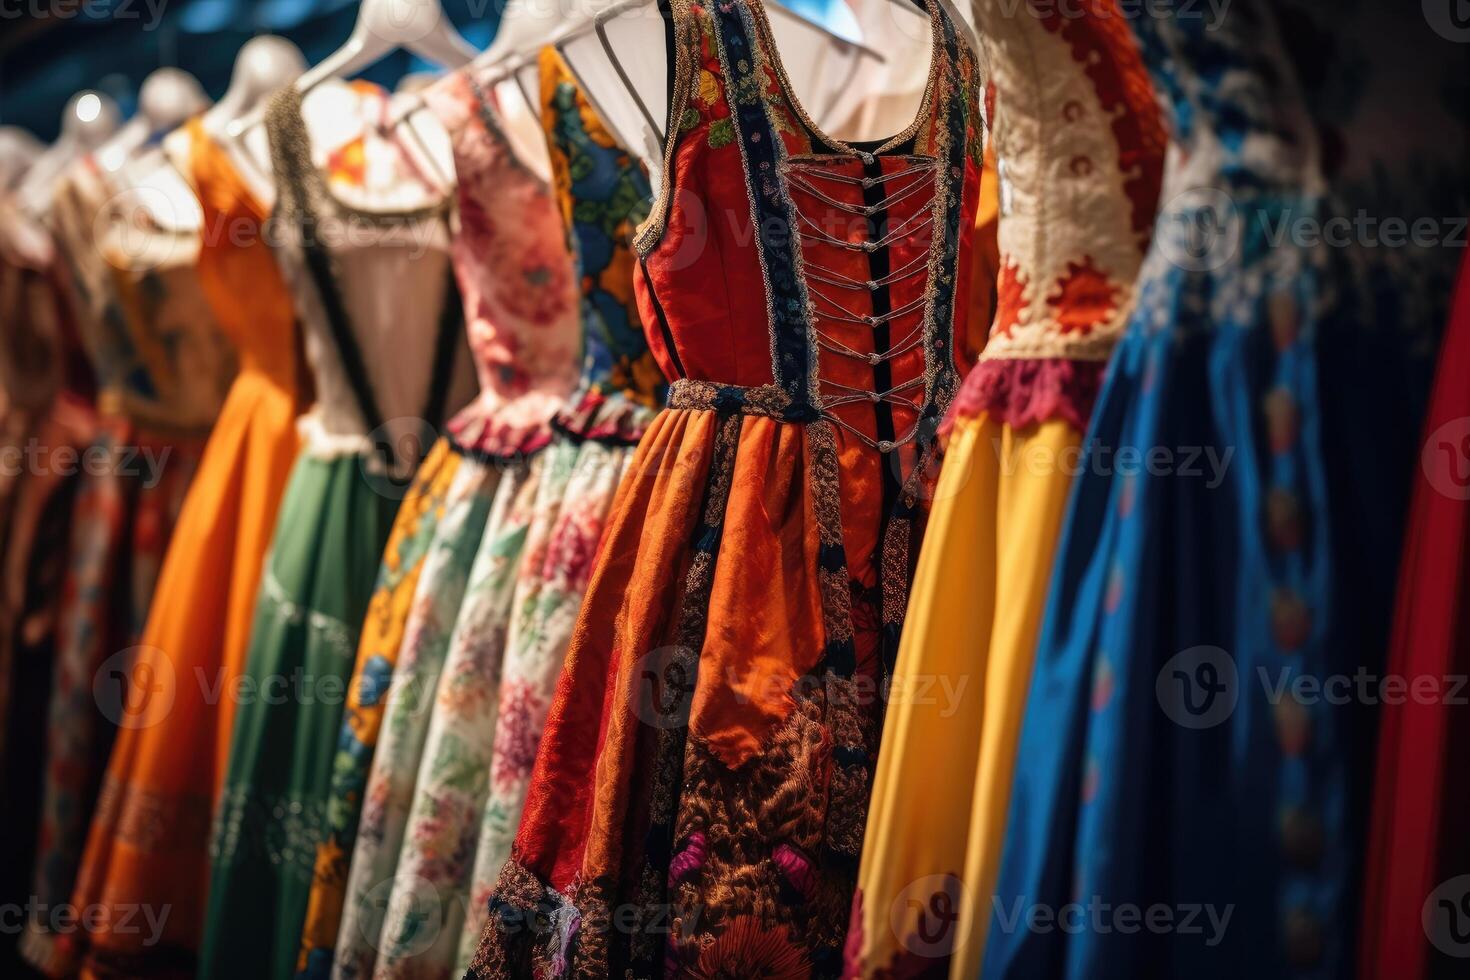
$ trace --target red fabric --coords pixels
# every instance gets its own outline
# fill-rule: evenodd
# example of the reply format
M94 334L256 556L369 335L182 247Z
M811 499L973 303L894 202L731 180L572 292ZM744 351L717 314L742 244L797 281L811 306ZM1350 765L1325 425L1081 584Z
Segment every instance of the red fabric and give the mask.
M1383 706L1366 875L1359 973L1366 980L1391 977L1409 980L1430 975L1435 956L1420 916L1427 900L1441 881L1470 871L1463 829L1470 818L1470 786L1458 770L1462 757L1452 757L1452 746L1470 744L1470 725L1464 708L1445 701L1465 696L1448 679L1470 672L1470 621L1462 613L1470 604L1467 557L1470 553L1470 379L1464 368L1470 361L1470 259L1464 261L1431 401L1400 573L1396 614L1387 676L1405 677L1411 693L1417 677L1431 678L1439 694L1433 697L1406 697L1403 704Z
M766 290L758 249L752 246L754 231L746 180L737 146L711 148L707 132L702 128L683 134L672 164L677 191L671 200L667 226L657 248L635 272L635 290L651 347L666 377L718 381L743 387L773 384ZM675 349L670 353L661 324L670 325Z
M715 902L769 903L771 884L731 870L731 854L765 854L803 880L802 862L851 822L861 834L860 808L830 803L863 787L836 786L833 741L865 738L863 730L827 731L827 721L799 711L791 690L824 656L830 590L848 590L857 675L877 674L883 598L878 587L886 491L920 463L917 402L925 394L924 303L933 224L925 219L938 187L953 193L952 207L963 209L955 278L938 289L967 289L971 216L976 204L980 161L969 156L960 172L927 165L946 147L944 99L930 99L911 140L914 157L881 154L890 272L875 276L865 252L823 241L826 234L849 242L868 241L860 159L848 154L812 154L812 141L768 67L759 94L796 177L783 177L799 222L792 228L762 229L771 237L796 234L813 328L806 339L822 346L813 383L837 425L829 426L837 460L814 451L810 428L793 419L749 412L733 427L705 408L670 408L650 424L619 489L546 725L512 855L517 866L565 896L580 888L638 895L651 815L670 806L653 800L660 729L688 723L687 757L676 800L679 814L713 829L712 807L725 814L707 843L723 869L704 886ZM774 385L772 319L744 157L725 97L723 69L711 46L710 15L694 5L701 66L679 122L667 221L634 272L635 289L650 348L666 376L753 390ZM824 919L848 907L847 869L817 869L827 905L783 925L804 943L826 942ZM684 719L666 717L664 665L697 653L699 667ZM840 508L841 577L824 578L818 507ZM890 337L886 355L875 351L874 316L872 276L888 288ZM878 452L880 401L891 408L895 448ZM904 569L889 569L888 599L902 606ZM707 926L688 923L681 943L704 962L693 939ZM952 97L973 97L969 59L961 79ZM966 304L954 312L955 347L962 346ZM710 913L729 943L743 932ZM604 955L589 937L580 968ZM840 285L815 285L818 266ZM978 133L948 133L976 147ZM878 364L886 364L892 379L879 382Z
M618 706L638 705L638 685L648 681L635 662L660 648L679 593L689 528L697 526L715 426L712 413L667 412L658 416L640 445L614 502L598 559L549 714L514 852L518 860L556 887L565 889L580 872L584 850L589 848L613 868L621 863L608 857L622 842L621 823L630 810L628 794L635 781L631 773L617 772L597 779L597 768L616 769L633 765L632 743L638 722ZM600 785L609 797L599 802L593 794Z
M1102 361L1079 361L1056 358L1042 359L998 359L980 361L966 377L943 424L942 432L948 434L957 419L988 414L1016 429L1061 417L1081 431L1085 431L1107 365Z

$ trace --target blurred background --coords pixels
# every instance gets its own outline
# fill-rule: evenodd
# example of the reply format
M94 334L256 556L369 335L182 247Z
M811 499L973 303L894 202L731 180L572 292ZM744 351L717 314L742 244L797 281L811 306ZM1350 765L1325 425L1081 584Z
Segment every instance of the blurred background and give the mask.
M153 69L173 65L195 75L212 98L219 98L226 89L236 53L252 35L267 33L285 36L300 46L309 64L328 56L348 38L357 15L357 0L0 0L0 124L21 125L43 140L55 139L65 101L80 88L96 88L115 98L125 117L133 112L139 84ZM442 7L468 41L483 49L495 33L506 0L443 0ZM435 68L402 51L376 64L361 76L391 87L407 72ZM853 22L840 0L785 0L785 5L841 30Z
M175 66L195 75L212 98L220 98L227 86L237 51L253 34L280 34L296 43L312 64L331 53L349 36L357 15L357 0L3 0L0 4L0 123L22 126L43 140L55 139L65 101L80 88L97 88L116 99L125 117L133 112L139 84L152 70L164 66ZM493 35L506 0L443 0L444 9L467 40L483 48ZM406 72L429 67L408 53L398 52L376 64L362 76L391 87Z

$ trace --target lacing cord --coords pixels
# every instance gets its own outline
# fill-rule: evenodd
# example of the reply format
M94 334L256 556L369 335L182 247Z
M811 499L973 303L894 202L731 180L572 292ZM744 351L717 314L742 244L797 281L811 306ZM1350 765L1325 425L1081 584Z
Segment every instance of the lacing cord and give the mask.
M789 173L799 173L805 176L818 176L832 181L870 188L882 182L890 182L914 172L927 171L931 173L937 172L937 163L929 162L912 164L904 169L886 173L881 177L863 176L859 177L833 172L817 167L804 165L798 162L791 164Z
M801 211L797 212L799 219L811 229L811 234L802 233L802 238L810 238L851 251L874 252L912 234L927 224L932 224L934 214L929 208L915 213L900 223L879 239L852 242L834 237L821 228Z
M920 253L902 267L881 278L862 280L849 277L834 269L816 264L809 259L805 260L805 270L807 277L826 284L849 289L866 289L870 291L895 283L907 277L917 269L927 264L929 257L926 253Z
M921 345L924 335L924 321L921 320L904 339L892 346L884 353L858 351L818 331L817 344L827 350L865 362L873 367L888 360L898 357Z
M918 377L890 388L883 392L873 392L824 379L820 383L846 392L846 394L822 395L822 416L849 432L865 444L885 454L909 443L915 438L921 423L917 421L902 438L891 440L874 439L830 410L847 404L866 403L876 404L882 402L920 412L923 408L917 399L900 394L906 390L924 384L924 377Z
M840 312L834 313L817 310L814 302L809 302L809 310L813 316L819 315L832 320L875 326L898 319L922 307L937 295L933 291L927 291L906 303L883 314L862 314L851 310L814 287L808 286L808 291L811 295L819 297L836 308Z
M818 347L835 354L876 366L917 349L924 343L926 320L923 314L936 295L932 289L882 314L866 314L855 311L816 284L841 290L874 292L910 278L926 269L930 257L927 250L879 278L857 279L838 270L806 260L804 269L809 297L808 308ZM853 176L794 165L787 174L789 185L844 214L869 218L927 189L936 182L937 166L928 163L912 165L881 177ZM900 439L875 439L831 410L854 404L886 404L921 414L921 399L911 392L926 385L922 375L879 392L818 377L823 416L868 446L886 454L915 440L921 424L917 420ZM875 239L854 242L834 237L798 208L799 235L803 242L825 243L852 252L872 253L933 227L933 210L922 207ZM890 325L917 312L919 319L884 352L862 352L817 327L817 318L872 327ZM887 189L903 181L902 187L887 193L881 201L856 205L841 201L817 185L819 179L868 189L881 184ZM921 176L903 182L913 173Z
M922 177L911 181L900 190L889 193L883 200L870 204L856 205L835 199L811 184L805 179L799 179L795 172L788 177L788 184L805 192L819 200L848 214L855 215L870 216L882 209L889 208L913 195L934 182L935 172L931 169Z

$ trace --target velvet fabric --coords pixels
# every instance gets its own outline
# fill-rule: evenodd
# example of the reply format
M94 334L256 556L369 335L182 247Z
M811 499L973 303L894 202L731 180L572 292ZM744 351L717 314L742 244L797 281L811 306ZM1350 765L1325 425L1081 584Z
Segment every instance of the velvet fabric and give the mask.
M654 357L673 382L668 409L650 425L620 486L540 745L517 840L489 901L490 916L468 975L836 975L846 929L882 710L879 683L897 649L913 555L922 536L937 426L957 386L968 305L956 301L968 280L980 159L977 66L941 9L930 6L934 45L930 92L911 127L868 150L833 141L815 128L791 95L758 0L707 6L676 2L675 134L653 215L637 236L636 296Z

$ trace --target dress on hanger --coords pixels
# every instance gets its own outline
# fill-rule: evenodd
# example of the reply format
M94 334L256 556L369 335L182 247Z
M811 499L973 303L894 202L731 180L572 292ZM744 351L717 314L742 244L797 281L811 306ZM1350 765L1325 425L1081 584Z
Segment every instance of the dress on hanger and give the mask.
M980 164L977 64L946 15L931 3L932 74L913 124L879 145L857 149L820 134L792 95L759 0L673 5L675 79L664 187L636 242L638 302L656 358L672 382L668 408L653 420L618 491L533 767L524 815L495 892L470 977L635 975L833 976L840 970L882 708L880 678L891 668L929 489L934 433L958 383L955 349L963 343L968 251Z
M397 866L440 679L461 646L484 657L502 642L501 584L514 570L555 415L576 382L577 324L575 280L549 187L515 158L490 95L468 74L458 73L425 92L426 102L450 135L458 181L459 224L451 252L465 301L468 335L481 383L480 396L450 422L443 452L457 460L453 483L444 494L443 517L396 538L386 552L352 687L373 695L350 703L334 775L333 808L343 819L328 844L339 857L329 874L319 874L299 966L313 976L371 977L388 944L380 938L401 876ZM493 689L492 675L462 677L456 691L465 711L483 710L472 690L479 683ZM424 555L416 586L407 582L416 555ZM451 778L472 779L471 768L455 764ZM486 731L494 722L479 716Z
M1470 389L1464 369L1470 361L1470 260L1462 261L1454 303L1439 357L1406 531L1386 677L1402 678L1400 691L1384 699L1365 876L1358 976L1366 980L1384 977L1418 980L1463 976L1466 943L1461 901L1470 882L1470 855L1461 833L1470 818L1470 796L1459 768L1467 742L1463 681L1470 669L1469 578L1466 567L1470 529Z
M1151 236L1164 160L1164 132L1152 86L1126 21L1113 0L1090 6L1073 18L1044 3L1018 16L1007 0L978 0L976 13L994 88L991 143L1004 179L998 223L997 306L988 342L955 401L944 463L918 568L888 707L871 804L848 971L855 976L889 976L920 968L945 971L957 980L976 976L989 918L1020 729L1054 553L1085 429L1103 370L1132 308L1134 282Z
M1378 691L1359 697L1357 676L1382 677L1407 488L1419 459L1423 403L1458 260L1443 219L1462 212L1470 138L1461 99L1442 88L1443 80L1468 78L1466 49L1385 5L1244 0L1216 20L1172 3L1129 21L1167 108L1171 142L1155 233L1131 317L1100 392L1062 533L1029 693L983 970L986 978L1279 978L1351 976ZM1398 237L1391 220L1429 219L1442 234ZM1038 908L1075 927L1028 929Z
M381 723L382 709L406 635L416 644L438 642L443 630L441 606L455 607L464 584L457 575L463 563L460 537L477 535L486 518L483 496L493 492L493 470L475 468L462 453L441 437L424 458L397 511L357 643L357 657L349 683L324 809L325 831L315 846L315 862L296 965L297 976L324 977L331 975L332 952L338 936L347 874L365 785Z
M633 291L632 231L647 214L651 195L642 167L615 143L578 88L569 67L553 47L541 53L541 114L550 153L555 190L581 289L583 371L576 395L555 421L556 435L545 455L516 565L507 569L509 601L498 615L506 630L502 653L483 644L453 643L444 668L382 930L375 978L462 978L486 920L489 892L507 856L528 786L530 768L611 500L634 447L662 398L664 381L643 334ZM428 937L420 925L426 904L439 925L437 935ZM470 688L484 689L485 697L464 698Z
M333 123L347 141L327 155L314 148L303 117L302 95L290 87L273 98L266 114L278 199L267 227L286 281L293 293L318 400L299 423L305 443L289 481L262 578L227 769L214 827L201 975L285 978L295 971L318 842L327 836L329 787L353 657L388 532L418 458L424 426L437 428L449 409L470 400L473 384L460 321L462 312L449 265L449 200L423 175L406 146L382 130L389 95L374 85L328 83L313 90L315 117Z
M240 369L224 401L185 501L159 577L158 600L150 611L133 671L154 681L133 704L148 723L123 727L114 743L73 899L75 906L148 906L173 909L158 936L121 925L87 933L87 972L103 976L188 975L197 957L208 873L210 817L224 777L236 706L233 692L243 669L263 560L299 443L295 423L304 402L292 300L261 232L267 213L197 117L187 124L187 166L204 220L197 266L199 282L211 310L236 350Z
M161 562L208 433L234 376L234 357L210 310L198 280L199 231L167 227L88 155L71 166L58 183L50 216L57 242L66 257L80 333L98 381L98 432L77 463L82 473L70 527L69 565L62 587L57 649L46 729L47 781L33 892L40 908L69 904L86 841L88 815L92 814L115 731L145 722L131 684L148 682L132 673ZM50 933L43 916L33 916L21 943L24 955L38 970L56 977L74 970L78 933Z
M0 371L4 464L0 493L0 786L0 840L28 842L36 840L44 769L44 756L33 748L38 733L44 731L56 644L60 585L66 566L66 550L53 544L66 541L80 472L50 463L76 458L90 443L96 427L91 369L82 350L67 294L62 264L47 229L23 213L15 200L0 192ZM0 857L0 902L22 907L31 893L32 846L9 848ZM0 975L18 975L22 969L16 933L9 930L0 941Z

